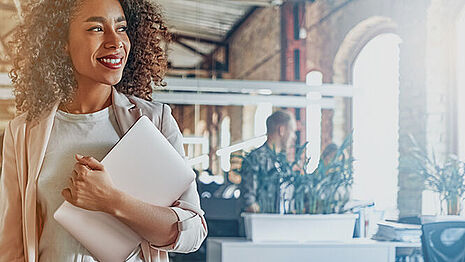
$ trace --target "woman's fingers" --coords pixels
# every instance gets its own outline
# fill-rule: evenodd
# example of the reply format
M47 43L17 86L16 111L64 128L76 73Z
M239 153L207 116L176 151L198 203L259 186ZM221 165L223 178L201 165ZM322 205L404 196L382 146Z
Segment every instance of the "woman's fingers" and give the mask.
M61 193L65 200L71 203L73 203L74 202L72 198L71 190L70 188L67 188L63 189Z
M84 165L87 165L90 169L95 170L104 170L104 166L99 161L92 157L88 156L84 156L77 154L76 153L75 157L78 162Z
M84 176L88 174L90 170L88 166L84 164L77 162L74 166L74 170L73 177L74 175L76 179L80 179L81 176Z

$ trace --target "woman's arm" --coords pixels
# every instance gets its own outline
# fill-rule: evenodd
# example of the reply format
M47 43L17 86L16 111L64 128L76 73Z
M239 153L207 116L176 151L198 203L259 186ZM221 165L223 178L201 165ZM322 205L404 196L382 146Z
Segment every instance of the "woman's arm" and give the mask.
M198 201L198 195L194 181L172 207L162 207L149 204L141 201L116 189L109 174L105 170L103 165L92 157L84 157L76 154L76 163L69 187L63 190L62 194L65 199L75 206L94 211L101 211L113 215L129 226L138 234L149 242L151 246L160 249L187 253L198 249L206 236L206 224Z
M65 199L73 205L89 210L105 212L114 216L127 225L142 237L155 245L164 246L172 243L176 240L177 230L176 223L178 219L174 211L167 207L161 207L146 203L135 198L115 188L109 174L105 170L103 165L98 161L92 157L84 157L76 155L77 162L74 169L74 173L70 183L70 187L66 189L62 192Z
M148 204L133 198L116 190L109 175L104 171L104 167L96 160L90 157L75 157L78 162L75 167L75 173L69 187L61 192L66 200L74 205L90 210L104 211L115 216L125 223L147 240L153 248L168 251L187 253L197 250L207 236L207 226L200 206L200 202L195 181L189 187L171 207L161 207ZM182 141L182 136L168 106L165 105L163 120L160 130L177 151L184 157Z
M21 261L25 261L23 245L22 220L20 186L18 182L18 174L16 166L17 164L15 154L16 151L14 145L10 127L8 126L5 131L3 146L3 150L2 169L0 177L0 262Z
M165 246L174 243L178 234L177 225L178 219L176 213L171 208L156 206L143 202L125 193L122 192L115 197L115 203L106 211L111 214L130 227L142 237L154 245L159 246Z

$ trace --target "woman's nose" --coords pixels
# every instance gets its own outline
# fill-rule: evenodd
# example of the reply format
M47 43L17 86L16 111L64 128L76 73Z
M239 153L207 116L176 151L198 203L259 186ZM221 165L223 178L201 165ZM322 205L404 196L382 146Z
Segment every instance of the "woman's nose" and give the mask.
M113 40L115 41L109 41L104 44L104 47L108 49L119 49L123 47L123 45L122 41L118 40Z
M108 49L118 49L123 48L123 43L121 39L117 34L116 32L108 32L108 34L104 47Z

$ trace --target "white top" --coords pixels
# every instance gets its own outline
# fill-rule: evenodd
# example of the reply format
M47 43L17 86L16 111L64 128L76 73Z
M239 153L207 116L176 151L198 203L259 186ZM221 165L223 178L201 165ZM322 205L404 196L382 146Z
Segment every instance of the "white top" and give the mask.
M56 114L50 137L46 151L42 168L39 175L37 187L38 203L44 219L44 228L39 240L39 262L59 261L70 262L92 262L96 261L85 248L54 220L53 215L56 210L64 201L60 191L67 187L76 161L74 157L76 153L86 156L92 156L100 161L111 149L117 143L121 136L112 107L111 106L97 112L88 114L71 114L58 110ZM135 255L130 261L143 261ZM134 252L139 253L139 249Z

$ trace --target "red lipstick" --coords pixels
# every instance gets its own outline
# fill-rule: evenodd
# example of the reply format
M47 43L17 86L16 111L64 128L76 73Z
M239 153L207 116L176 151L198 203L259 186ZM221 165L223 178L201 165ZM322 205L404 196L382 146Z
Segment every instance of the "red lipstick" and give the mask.
M102 57L96 59L101 63L101 64L108 68L113 69L118 69L122 67L123 57L124 56L118 55L109 55Z

